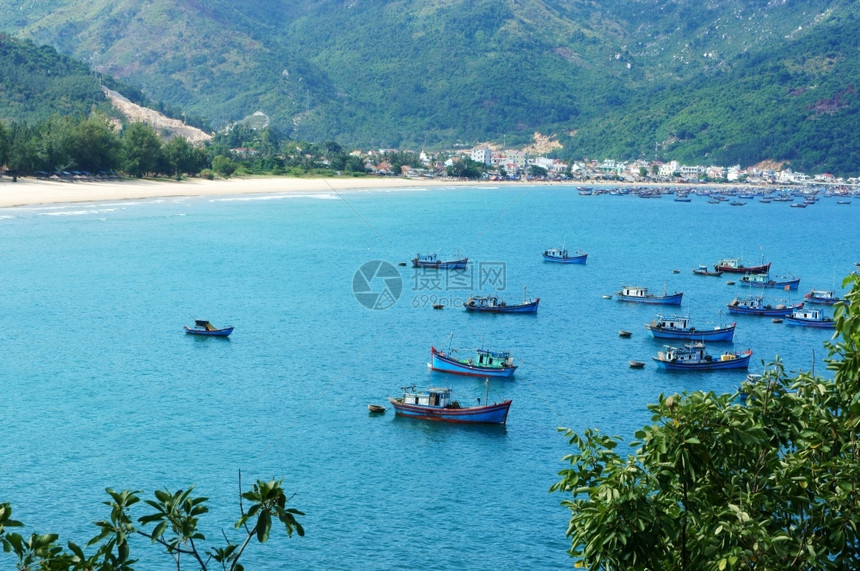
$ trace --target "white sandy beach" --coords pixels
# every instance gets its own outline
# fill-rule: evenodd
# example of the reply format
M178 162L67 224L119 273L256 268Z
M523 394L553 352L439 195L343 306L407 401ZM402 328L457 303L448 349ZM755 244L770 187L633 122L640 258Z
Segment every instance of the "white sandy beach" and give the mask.
M372 177L350 178L298 178L288 177L234 178L223 180L188 179L180 182L126 179L117 181L85 181L65 182L22 177L16 182L4 175L0 180L0 208L52 204L189 196L215 196L278 193L308 193L380 188L412 188L484 184L473 181L455 181L440 179L417 179Z

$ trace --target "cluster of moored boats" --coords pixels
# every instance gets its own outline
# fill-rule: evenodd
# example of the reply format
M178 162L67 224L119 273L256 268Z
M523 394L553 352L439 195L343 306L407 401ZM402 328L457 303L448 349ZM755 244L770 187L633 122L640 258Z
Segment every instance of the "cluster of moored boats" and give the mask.
M653 358L659 367L671 370L702 370L747 369L753 351L726 351L719 355L710 355L704 342L732 342L736 324L718 325L712 328L698 329L691 325L689 317L657 315L646 327L654 339L687 341L680 347L668 345ZM727 304L727 311L732 314L766 316L772 317L774 322L800 326L830 329L835 328L835 321L819 308L805 307L805 303L816 305L831 306L843 300L831 290L813 289L803 297L805 301L795 304L766 302L763 294L736 298ZM798 289L800 278L790 277L773 278L770 274L770 262L746 267L738 258L729 258L718 261L712 268L703 264L693 270L694 275L719 276L726 272L744 275L741 284L748 287L777 288L789 291ZM625 286L616 295L620 301L667 305L680 305L684 293L664 291L662 295L653 293L643 287ZM644 368L643 361L631 361L630 366L634 368ZM629 336L629 332L621 331L621 337Z
M451 397L451 387L434 387L418 392L414 386L403 387L403 396L388 399L398 415L443 422L504 424L512 401L508 400L498 403L489 403L489 378L512 378L517 367L508 351L494 351L483 348L476 349L474 356L461 357L458 350L450 347L445 352L431 345L430 369L443 373L483 377L487 379L487 389L483 405L478 397L478 405L465 407ZM495 295L472 295L463 304L465 311L477 313L536 313L539 307L540 298L528 298L524 290L523 302L509 303ZM438 270L451 270L466 269L468 258L442 260L435 254L417 254L412 260L413 268L428 268ZM548 262L566 264L584 264L587 260L587 253L569 250L563 246L544 250L543 259ZM385 407L373 404L368 406L371 413L384 413Z

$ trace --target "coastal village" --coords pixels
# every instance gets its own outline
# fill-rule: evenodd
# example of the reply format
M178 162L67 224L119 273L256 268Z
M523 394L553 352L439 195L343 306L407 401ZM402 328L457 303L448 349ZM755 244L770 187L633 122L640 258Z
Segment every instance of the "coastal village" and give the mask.
M721 166L685 165L673 160L664 162L656 160L617 161L612 159L575 161L570 163L556 159L535 155L523 150L495 150L484 145L454 155L442 160L436 155L422 151L420 157L426 168L402 167L402 172L396 173L390 170L391 166L384 160L386 151L363 153L357 151L353 153L362 157L369 172L376 174L415 177L429 177L446 176L447 168L466 157L487 167L484 177L490 180L530 180L537 179L561 181L614 181L630 183L688 183L711 182L744 183L756 185L805 185L810 184L855 185L860 184L860 177L843 178L827 173L810 174L794 171L790 168L779 168L772 165L755 165L744 169L739 165ZM538 172L547 174L534 175L535 170L530 167L538 167Z

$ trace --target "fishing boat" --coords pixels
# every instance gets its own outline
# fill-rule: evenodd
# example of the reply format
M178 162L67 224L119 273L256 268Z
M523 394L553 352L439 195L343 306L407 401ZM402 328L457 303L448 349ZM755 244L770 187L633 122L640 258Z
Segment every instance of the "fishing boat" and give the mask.
M746 266L741 263L739 258L726 258L717 262L714 266L715 271L721 271L731 273L769 273L770 263L751 266Z
M665 317L658 314L649 324L645 324L645 328L649 331L654 339L680 339L704 341L732 341L736 323L730 325L716 326L711 329L698 329L690 325L690 318L686 316L679 316Z
M403 387L404 394L401 398L387 397L393 406L397 415L421 419L454 423L489 424L505 424L509 409L512 401L508 400L498 403L481 405L478 397L478 406L464 407L456 400L451 400L451 388L429 388L423 391L416 392L414 387Z
M543 259L549 262L575 264L585 264L588 254L578 251L572 254L566 249L566 248L565 247L548 249L543 252Z
M502 313L533 313L537 312L540 298L526 299L524 289L524 299L522 303L518 304L508 304L503 300L495 296L490 295L484 296L470 296L464 304L464 310L471 312Z
M763 296L752 296L744 298L736 298L726 306L730 313L737 314L757 315L766 316L780 316L784 317L790 315L794 309L798 309L803 307L803 303L796 305L787 305L782 303L774 305L764 302Z
M714 276L718 277L722 275L723 270L710 271L708 266L703 264L699 264L698 268L694 268L692 271L694 275L710 276Z
M799 286L800 278L793 276L785 276L773 277L768 273L747 273L740 280L740 285L746 287L775 288L797 290Z
M663 295L656 295L650 292L647 287L628 286L624 286L621 291L616 293L617 299L620 301L634 302L652 304L681 305L683 292L676 292L672 294L668 294L665 289Z
M807 302L815 304L832 305L843 300L837 296L833 290L818 290L814 289L807 293L804 297Z
M456 269L465 269L468 262L468 258L445 261L439 260L436 253L428 254L422 254L418 253L412 260L412 264L414 268Z
M849 200L838 200L837 203L839 205L847 205L851 204L851 201Z
M707 353L705 345L700 342L686 344L682 347L664 346L665 351L660 351L654 359L660 367L669 370L682 370L703 371L729 369L747 369L753 352L749 350L741 352L724 352L719 356L715 357Z
M186 334L191 334L201 336L226 337L233 333L234 327L220 328L216 328L208 320L195 320L195 327L191 328L187 326L184 327Z
M453 358L452 353L458 351L449 349L448 353L438 350L431 345L431 361L429 365L432 370L449 373L474 376L512 378L517 367L508 351L495 352L481 348L476 350L475 358L463 359Z
M802 308L793 310L792 314L785 317L786 323L790 325L802 326L829 329L835 329L835 320L827 316L823 316L821 310L816 308L812 308L804 309Z

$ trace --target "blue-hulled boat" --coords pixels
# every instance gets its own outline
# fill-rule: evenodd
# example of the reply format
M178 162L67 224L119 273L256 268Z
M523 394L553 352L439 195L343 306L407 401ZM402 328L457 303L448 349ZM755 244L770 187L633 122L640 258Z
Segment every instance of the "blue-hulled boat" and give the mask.
M464 375L487 377L493 377L512 378L517 367L513 363L513 359L508 351L495 352L481 348L476 350L476 357L468 359L458 359L431 346L431 359L430 368L436 371Z
M843 300L838 296L836 296L834 290L819 290L813 289L803 297L808 303L828 305L832 305Z
M488 296L471 296L464 304L464 310L471 312L504 313L533 313L537 312L540 298L528 299L525 298L521 304L508 304L504 301L496 296L486 295Z
M827 316L823 316L821 310L813 308L807 309L796 309L789 315L785 317L785 323L792 325L818 328L829 329L835 329L835 320Z
M468 258L446 261L439 260L437 254L419 254L411 260L414 268L456 269L465 269L468 262Z
M201 336L226 337L233 333L234 327L220 328L215 328L209 321L203 320L195 320L195 327L191 328L187 326L184 327L186 334L189 334Z
M665 317L658 314L649 324L645 324L645 328L649 331L654 339L679 339L705 341L732 341L736 323L724 326L717 326L711 329L700 329L690 326L689 317L679 316Z
M652 304L681 305L683 292L676 292L672 294L667 294L664 288L664 294L661 296L651 293L648 288L644 287L630 286L624 286L621 291L615 293L619 301L634 302Z
M397 415L421 419L453 423L482 424L505 424L509 409L512 401L508 400L500 403L481 405L478 398L478 406L464 407L457 401L451 399L451 388L431 388L417 393L413 387L404 387L403 397L399 398L387 397L394 407Z
M744 275L739 282L741 286L749 287L772 288L777 288L794 290L798 289L800 278L793 276L772 277L767 273L754 274L750 273Z
M775 304L765 303L763 296L752 296L745 298L736 298L726 306L731 314L738 314L785 317L791 314L794 309L798 309L803 307L803 302L797 305Z
M747 369L753 352L749 350L742 352L725 352L719 356L715 357L707 353L705 345L700 342L686 344L681 348L669 346L664 347L665 351L660 351L657 356L653 358L659 366L667 370L704 371L730 369Z
M588 254L578 251L572 254L571 254L565 247L548 249L543 252L543 258L545 261L558 263L581 264L585 264L587 259Z

